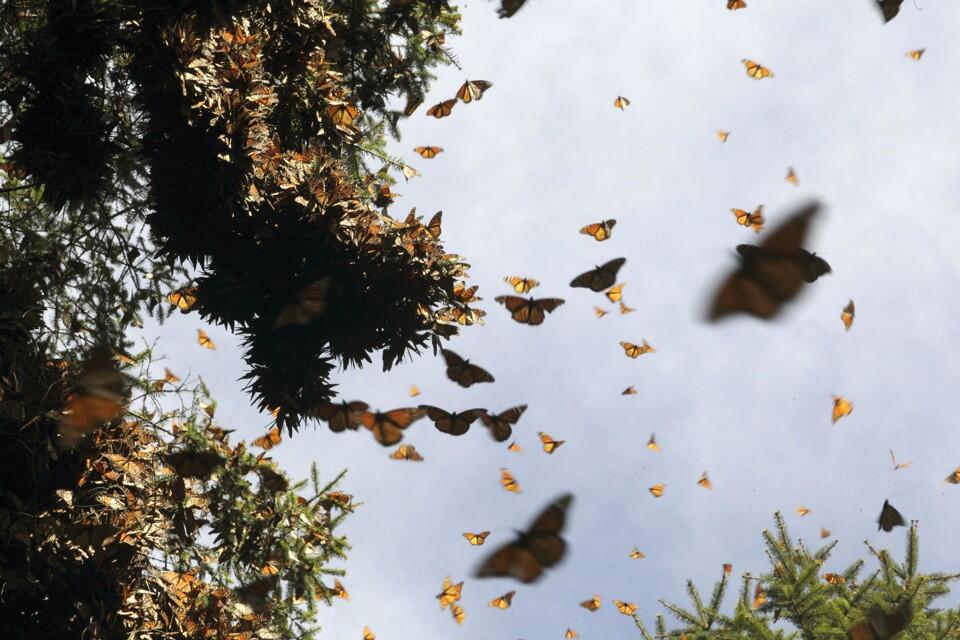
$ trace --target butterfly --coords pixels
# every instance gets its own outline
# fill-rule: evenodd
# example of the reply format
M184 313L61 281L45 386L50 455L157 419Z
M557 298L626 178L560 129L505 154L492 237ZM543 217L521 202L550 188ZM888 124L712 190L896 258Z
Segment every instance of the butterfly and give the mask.
M798 516L803 517L809 514L811 510L803 506L797 506L795 510L798 515Z
M652 433L647 443L647 448L654 452L660 452L660 448L657 442L656 443L655 433Z
M506 276L503 280L511 286L516 293L520 294L528 292L540 284L538 280L525 278L517 276Z
M273 325L273 330L291 324L306 325L324 313L327 307L327 294L330 282L329 278L322 278L310 284L298 292L296 301L284 306Z
M893 466L894 471L907 468L912 464L912 461L902 462L903 463L898 463L894 453L892 450L889 450L890 455Z
M372 432L376 441L383 446L391 446L398 443L403 437L403 431L413 423L425 415L420 409L408 408L400 408L385 412L375 411L365 411L357 415L358 422Z
M461 599L462 589L464 582L462 581L454 585L448 575L443 581L441 593L436 596L440 603L441 610L445 609L452 604Z
M876 0L877 5L881 10L885 23L890 21L897 16L903 0Z
M630 603L615 599L613 603L621 614L631 616L636 612L637 608L637 604Z
M211 449L202 451L184 450L177 451L163 455L164 462L175 470L175 472L183 478L197 478L204 479L209 477L215 469L225 464L226 460L215 451Z
M656 498L662 497L665 488L665 484L656 484L648 489L651 494Z
M746 59L742 59L742 63L745 66L747 75L758 80L769 77L774 77L773 71L751 60Z
M404 444L399 446L399 448L388 456L390 459L397 460L422 461L425 460L420 453L416 451L415 447L412 445Z
M374 633L370 630L368 626L364 626L362 640L375 640L376 637Z
M723 571L725 575L730 575L732 572L732 564L728 563L724 563L723 566Z
M960 467L959 467L945 478L945 482L953 484L960 484Z
M740 260L739 268L724 281L714 297L708 319L714 321L732 314L743 312L767 320L777 315L783 305L797 295L804 283L813 283L821 276L832 271L827 262L801 247L811 222L819 210L819 204L813 203L802 208L788 218L786 222L767 234L760 246L743 244L736 247Z
M605 296L612 302L617 302L621 300L623 287L625 286L625 283L620 283L608 289L605 293Z
M629 555L630 559L642 559L647 556L642 552L641 552L635 545Z
M332 104L326 108L326 112L328 116L338 128L350 128L359 114L359 109L354 105L346 103L340 103L338 104Z
M568 627L565 633L565 640L574 640L580 637L579 633Z
M731 132L721 130L717 129L716 134L721 143L725 143L727 140Z
M555 440L547 434L543 432L538 432L538 435L542 443L543 450L548 454L552 454L558 448L566 442L562 440Z
M766 597L765 593L759 584L756 585L753 603L753 609L759 609L766 601Z
M480 417L481 421L489 430L491 435L495 441L500 442L506 441L512 435L512 427L519 419L527 408L527 405L517 405L498 414L483 413Z
M708 472L704 471L700 477L697 482L698 485L703 488L713 490L713 485L708 476Z
M491 600L488 606L500 609L506 609L510 607L516 591L511 590L511 591Z
M831 573L827 573L822 576L825 582L834 586L838 585L842 585L845 581L844 576L839 574Z
M424 158L429 159L435 158L436 156L444 151L443 147L435 146L419 146L414 148L414 151Z
M626 306L622 300L619 303L620 314L625 315L633 312L637 309Z
M601 601L599 595L594 594L594 598L583 601L579 603L581 607L585 608L592 612L594 612L601 607Z
M416 397L422 394L419 388L415 385L411 385L410 389L409 390L409 396L412 397Z
M794 186L798 186L798 179L793 167L788 167L788 171L785 180L790 183Z
M619 109L623 111L626 107L630 105L630 100L625 97L621 96L617 96L613 103L614 107Z
M453 107L456 105L456 99L449 99L436 104L430 107L426 112L426 116L432 116L438 119L451 115Z
M335 596L346 600L350 600L350 595L349 594L342 584L339 579L335 579L334 584L333 590Z
M182 313L186 313L197 301L196 292L196 287L191 287L178 290L168 294L167 299L169 303L178 307Z
M490 535L490 531L484 531L479 533L465 532L461 535L473 546L479 546L483 545L486 539Z
M463 624L465 617L465 610L460 606L454 603L449 606L453 618L458 625Z
M832 412L832 422L834 423L853 412L853 406L851 402L839 396L832 396L834 402Z
M276 588L279 581L279 575L272 575L260 578L250 583L234 589L234 593L240 601L252 609L254 613L261 614L266 610L270 602L267 597L270 592Z
M600 307L594 306L594 312L597 318L601 318L608 314L609 312Z
M727 0L727 10L734 10L743 9L747 7L745 0Z
M440 349L447 366L446 373L447 377L461 386L467 388L477 383L494 382L494 377L484 369L476 365L472 365L469 360L465 360L451 350L445 349Z
M854 302L850 300L843 310L840 317L844 325L846 331L849 331L855 319L855 307Z
M501 468L501 484L504 489L509 492L517 493L521 492L521 488L511 473L506 468Z
M420 410L424 411L429 419L434 422L435 427L440 431L455 436L459 436L465 434L469 429L472 423L487 412L483 409L475 408L460 412L448 412L438 407L424 404L419 406Z
M890 640L910 625L912 616L909 605L903 605L891 613L886 613L879 607L872 607L867 614L867 619L851 628L848 633L849 640Z
M630 386L620 393L623 395L636 395L638 392L635 388L634 386Z
M522 8L526 1L527 0L501 0L501 6L498 10L499 18L509 18Z
M888 500L885 500L880 514L878 518L878 531L882 530L889 533L895 526L905 526L905 522L902 516L893 506L889 504Z
M566 494L557 499L536 517L526 531L519 532L516 540L502 546L485 559L475 573L477 578L492 577L513 577L525 583L532 583L541 577L545 568L553 567L562 560L566 552L567 544L560 535L564 527L567 511L573 499L572 494Z
M597 241L603 241L611 237L612 229L616 224L616 219L608 219L600 222L587 225L581 228L578 233L591 236Z
M820 531L820 538L823 539L828 538L831 534L830 530L829 530L825 528L821 528Z
M105 424L114 421L122 415L128 377L117 369L113 353L109 347L101 346L94 348L83 365L82 370L66 399L65 405L59 420L59 447L72 448L88 433Z
M571 281L570 286L576 288L588 288L595 292L600 292L607 289L615 284L618 271L626 261L626 258L617 258L602 265L581 274L576 277Z
M485 91L492 87L493 83L483 80L478 80L472 81L468 80L457 90L456 97L466 104L481 99Z
M281 433L279 427L275 425L270 430L268 433L254 440L252 444L267 451L278 445L282 440Z
M464 282L459 281L454 284L452 293L454 298L460 303L467 304L481 300L483 299L475 295L478 288L478 286L474 286L467 288ZM438 222L437 233L437 238L439 235L439 224Z
M520 453L524 452L521 446L515 442L513 442L508 446L508 450L512 452Z
M925 52L924 47L919 49L913 50L906 52L906 56L916 61L919 61Z
M531 297L527 299L515 296L496 296L495 301L504 305L511 314L512 319L519 323L534 326L542 324L546 313L550 313L565 302L562 298L547 298L535 299Z
M639 345L624 341L620 341L620 345L624 350L625 355L630 358L634 359L644 354L655 352L655 349L644 339L640 345Z
M764 223L763 212L763 205L759 205L752 213L736 208L731 208L730 210L736 218L737 223L745 227L753 229L758 234L763 228Z
M216 345L202 329L198 329L198 334L197 341L201 346L211 350L216 350Z
M312 413L318 418L327 422L329 429L333 432L338 433L347 429L356 430L360 426L359 415L368 410L370 406L360 401L337 403L325 403L316 408Z

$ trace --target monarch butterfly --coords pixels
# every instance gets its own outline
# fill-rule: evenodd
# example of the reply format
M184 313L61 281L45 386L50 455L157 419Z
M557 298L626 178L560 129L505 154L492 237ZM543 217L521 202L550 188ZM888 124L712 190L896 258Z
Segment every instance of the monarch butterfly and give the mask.
M517 493L521 492L521 488L519 484L508 470L502 467L501 472L501 484L506 491Z
M503 280L511 286L516 293L520 294L528 292L539 285L539 281L533 279L516 276L506 276Z
M623 111L626 107L630 105L630 100L625 97L621 96L617 96L613 103L614 107L619 109Z
M878 607L874 607L869 610L866 620L857 624L849 630L848 635L851 640L890 640L910 625L912 614L909 605L902 605L891 613L887 613Z
M482 99L484 92L493 86L493 83L483 80L472 81L468 80L457 90L456 97L466 104L476 100Z
M600 292L614 285L616 281L617 274L622 266L626 262L626 258L617 258L579 275L571 281L570 286L576 288L588 288L595 292Z
M347 103L336 103L326 107L326 112L337 128L348 129L352 126L353 122L359 115L359 109L354 105Z
M790 216L786 222L767 234L764 242L759 246L745 244L737 246L740 262L739 268L724 281L715 295L708 319L714 321L735 313L743 312L762 319L770 319L779 312L783 304L795 297L804 283L813 283L821 276L832 271L827 262L801 247L811 222L819 210L818 203L811 203Z
M793 167L788 167L788 171L785 180L790 183L794 186L798 186L798 180L797 176Z
M620 341L620 345L624 350L624 352L627 357L635 359L641 355L648 353L655 352L655 349L644 339L641 345L634 344L626 341Z
M498 10L498 14L499 18L509 18L522 8L526 1L527 0L501 0L501 6Z
M415 447L413 445L401 444L399 448L388 456L391 459L396 460L423 461L424 459L420 453L416 451Z
M550 313L565 302L562 298L547 298L535 299L531 297L527 299L515 296L496 296L495 301L504 305L511 314L512 319L519 323L534 326L541 325L546 317L546 313Z
M725 143L727 140L731 132L721 130L717 129L716 134L721 143Z
M447 366L446 373L447 377L461 386L467 388L477 383L494 382L494 378L489 372L478 366L470 364L470 361L462 358L451 350L445 349L440 349Z
M897 16L903 0L876 0L877 5L881 10L885 23L888 22Z
M763 212L763 205L758 205L756 209L751 213L741 209L735 208L729 209L735 217L738 224L751 229L758 234L763 228L764 223Z
M698 480L697 483L700 487L711 490L713 489L713 485L708 476L708 472L704 471Z
M637 309L628 306L621 300L619 304L620 312L621 315L625 315L633 312Z
M512 590L491 600L488 606L503 610L508 608L512 605L512 600L516 592Z
M465 610L460 606L454 603L450 605L450 609L452 617L458 625L463 624L465 617Z
M826 583L833 585L842 585L845 581L844 576L839 574L827 573L822 576Z
M579 603L581 607L586 608L589 612L594 612L601 607L601 601L599 595L595 594L592 599L585 600Z
M443 581L441 593L436 596L440 603L441 610L445 609L455 602L460 600L462 593L463 581L454 585L448 575Z
M357 430L360 424L358 416L370 408L366 403L359 401L351 401L353 402L331 403L325 403L316 408L312 413L317 417L327 422L329 429L333 432L338 433L348 429Z
M375 640L376 637L374 633L370 630L368 626L364 626L362 640Z
M831 534L830 530L829 530L825 528L821 528L820 531L820 538L823 539L828 538Z
M512 452L520 453L524 452L521 446L515 442L513 442L508 446L508 450Z
M494 577L513 577L525 583L531 583L541 577L545 568L553 567L563 559L567 546L561 535L566 519L566 513L573 499L572 494L565 494L556 500L537 516L526 531L520 532L517 539L499 548L485 559L475 573L477 578Z
M280 571L280 562L278 558L270 558L267 562L261 569L261 575L277 575Z
M662 497L666 485L662 484L657 484L653 486L648 489L651 494L656 498Z
M351 599L349 594L342 584L339 579L335 579L333 591L335 596L346 600Z
M308 324L324 313L327 307L327 294L330 282L329 278L322 278L308 285L297 294L297 300L284 306L273 325L273 330L290 324L303 325Z
M164 379L163 377L164 382L172 384L183 380L178 376L165 367L164 370Z
M646 445L648 449L654 452L660 452L660 448L656 440L655 433L652 433Z
M597 241L604 241L610 237L612 233L612 229L616 224L616 219L610 219L587 225L581 228L578 233L591 236Z
M925 48L919 48L921 49L912 50L906 53L906 56L916 61L919 61L925 52Z
M484 413L480 417L483 423L489 430L490 434L496 442L503 442L510 438L513 426L520 418L526 409L528 405L517 405L497 414Z
M406 181L408 181L414 177L423 175L413 167L403 163L401 168L403 175Z
M600 307L594 306L594 312L597 318L601 318L608 314L609 312L605 310Z
M798 506L794 509L798 515L798 516L803 517L809 514L811 510L803 506Z
M766 601L766 596L760 584L757 584L755 590L754 599L752 605L755 610L760 608Z
M198 329L198 335L197 340L199 345L208 349L212 350L216 350L216 345L202 329Z
M894 471L907 468L912 464L912 461L898 463L895 455L893 451L889 450L890 455Z
M953 484L960 484L960 467L959 467L945 478L945 482Z
M732 564L728 563L724 563L723 566L723 571L725 575L730 575L732 572Z
M568 627L565 633L565 640L574 640L580 637L580 634Z
M358 422L372 432L376 441L383 446L391 446L398 443L403 437L402 431L424 415L421 410L410 408L401 408L385 412L375 411L376 412L365 411L357 415Z
M846 331L849 331L852 326L855 316L855 307L854 302L850 300L843 310L840 317L842 321Z
M441 147L437 146L419 146L414 148L414 151L424 158L428 159L432 159L445 150Z
M843 397L837 396L832 396L834 402L832 412L832 422L834 424L842 418L852 413L853 407L852 403Z
M635 545L629 555L630 559L642 559L647 556L642 552L641 552Z
M606 297L612 302L617 302L621 300L623 287L625 286L625 283L620 283L609 289L605 292Z
M197 287L191 287L174 291L167 295L167 299L169 303L179 308L182 313L186 313L197 301L196 295Z
M747 75L757 80L763 79L769 77L774 77L773 72L769 69L754 61L746 59L742 59L742 62L746 69Z
M181 478L195 478L204 479L209 477L215 469L225 464L226 460L215 451L211 449L202 451L194 451L182 450L163 455L164 462L172 468Z
M555 440L550 436L544 432L538 432L538 435L541 441L544 453L551 454L566 442L562 440Z
M462 326L471 326L475 324L483 325L486 312L480 309L473 309L462 303L454 301L452 306L445 309L438 313L438 317L441 321L450 322L456 322ZM457 328L453 327L455 333Z
M404 117L410 117L423 102L423 96L419 94L407 93L406 102L403 112Z
M282 440L281 433L279 427L275 425L270 429L268 433L254 440L252 444L266 451L270 450L279 444Z
M117 370L112 350L106 347L96 347L83 366L83 370L67 399L58 426L60 439L58 446L71 448L79 442L85 434L120 417L123 411L123 403L127 378Z
M631 616L636 612L637 608L637 604L630 603L615 599L613 603L621 614Z
M638 392L634 386L630 386L625 389L625 390L620 393L623 395L636 395Z
M456 300L464 304L475 302L483 299L475 295L476 291L478 290L478 286L474 286L467 288L462 281L458 281L454 284L453 291L453 295Z
M456 103L455 99L449 99L436 104L429 108L426 112L426 116L432 116L438 119L451 115L452 110Z
M425 412L428 418L433 421L435 426L439 431L455 436L459 436L465 434L469 429L472 423L487 412L483 409L476 408L461 412L448 412L438 407L430 405L420 405L419 409Z
M895 526L905 526L905 522L901 514L885 499L878 521L878 531L882 530L889 533Z
M746 8L746 2L743 0L727 0L727 10L737 10Z
M461 535L473 546L479 546L483 545L486 539L490 535L490 531L484 531L479 533L465 532Z
M415 385L411 385L409 391L409 396L412 397L416 397L422 394L419 388Z

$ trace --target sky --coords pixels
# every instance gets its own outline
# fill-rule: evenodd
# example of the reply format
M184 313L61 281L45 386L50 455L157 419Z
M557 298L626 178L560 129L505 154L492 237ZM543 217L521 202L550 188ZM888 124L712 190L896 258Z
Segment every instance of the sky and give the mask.
M559 640L569 626L585 638L640 637L630 619L615 612L613 598L636 603L647 626L662 609L658 597L686 605L685 580L691 578L707 593L728 562L736 576L768 570L760 535L782 510L792 534L817 547L822 526L840 542L824 571L840 570L867 552L864 539L902 556L906 529L878 533L875 519L885 498L920 527L920 570L959 571L955 543L960 489L942 481L960 462L955 416L960 412L957 304L960 184L959 2L905 0L898 18L885 26L871 0L748 0L746 10L727 12L724 1L532 0L510 20L497 20L494 3L474 0L463 7L463 37L448 39L462 67L442 70L422 109L402 124L403 139L391 147L424 175L397 185L393 216L442 210L444 247L467 257L487 324L465 329L448 346L492 372L497 382L463 389L446 379L442 359L428 352L384 374L375 366L336 374L342 397L385 409L427 403L453 410L530 406L514 430L522 455L494 442L479 422L462 438L440 434L424 419L406 432L426 461L397 462L365 431L336 434L308 427L270 453L293 477L306 477L314 461L325 478L349 469L341 488L363 504L342 526L352 545L343 582L352 597L321 611L322 638L359 639L366 624L383 640L435 638ZM735 265L734 245L758 240L728 212L764 205L769 228L813 198L825 207L806 244L833 266L773 323L742 317L713 325L703 321L710 292ZM243 369L237 339L191 315L176 314L160 329L157 349L176 372L201 376L219 402L218 421L249 440L263 433L271 421L252 407L239 379ZM575 494L567 525L568 557L535 585L471 577L480 560L565 491ZM540 328L516 324L492 298L509 292L502 277L531 276L542 282L534 294L567 300ZM633 314L594 317L594 305L612 308L600 294L568 287L573 276L619 255L628 259L619 276ZM495 83L482 99L439 121L423 116L424 107L450 97L467 77ZM434 599L445 575L462 581L466 622L459 628ZM581 226L607 218L618 220L611 239L600 243L576 232ZM627 359L617 342L648 339L657 352ZM742 58L759 61L776 75L758 82L745 75ZM831 425L833 394L852 400L854 413ZM538 430L567 442L550 457L539 448ZM509 468L523 488L517 495L500 488L500 467ZM846 333L838 316L849 298L856 302L856 324ZM518 592L507 611L490 609L487 601L513 588ZM491 530L485 547L469 547L461 532ZM446 150L433 160L420 159L411 149L436 144ZM216 352L198 347L195 331L202 326L217 343ZM596 592L604 604L593 614L577 605ZM894 472L888 450L913 465ZM709 492L695 483L705 469L715 486ZM663 451L652 453L644 445L654 431ZM618 94L632 101L622 113L611 104ZM784 181L788 165L796 168L798 187ZM658 500L646 490L659 482L667 486ZM927 51L919 62L904 55L922 46ZM648 556L640 561L627 558L634 545ZM724 145L715 130L732 131ZM639 394L620 395L631 384Z

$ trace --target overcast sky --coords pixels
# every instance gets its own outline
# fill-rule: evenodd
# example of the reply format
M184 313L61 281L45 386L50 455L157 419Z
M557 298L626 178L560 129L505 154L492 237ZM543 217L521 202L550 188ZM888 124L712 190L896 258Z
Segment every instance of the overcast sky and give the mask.
M364 503L342 528L353 544L343 581L353 598L321 612L322 637L350 640L368 624L380 640L439 638L560 639L568 626L587 638L633 637L637 630L610 604L613 598L634 602L651 625L661 597L685 604L684 583L690 577L707 593L727 562L737 575L768 570L759 533L783 510L793 535L817 546L820 526L840 540L827 572L865 555L865 538L902 556L905 528L878 534L875 520L885 497L921 526L921 570L959 571L955 546L960 489L942 481L960 463L958 319L960 143L960 2L905 0L899 17L885 26L871 0L748 0L748 9L730 13L724 1L532 0L511 20L497 20L494 3L474 0L464 7L464 37L450 41L464 69L443 71L425 105L451 97L466 77L494 82L481 102L456 107L451 117L439 121L416 112L403 126L404 139L393 147L424 175L395 188L394 217L443 210L445 248L467 256L487 314L486 326L465 329L449 346L494 373L497 383L462 389L445 378L442 360L429 354L383 375L377 367L337 374L344 398L386 409L424 402L454 410L530 405L515 431L522 455L494 442L479 423L460 439L439 433L423 419L406 436L426 458L422 463L394 462L366 431L337 435L309 428L274 451L291 475L304 477L315 460L326 478L348 467L343 489ZM757 239L728 212L764 204L770 227L812 197L826 206L807 244L834 267L773 324L742 318L710 326L701 319L711 290L735 263L733 246ZM243 369L236 340L217 327L204 327L220 347L213 353L196 345L197 317L176 315L163 327L159 346L176 372L200 374L221 403L217 419L249 439L262 433L270 419L251 408L238 379ZM567 531L569 558L535 585L470 577L478 562L557 495L575 493ZM542 281L535 293L568 301L537 328L515 324L493 298L508 291L501 278L514 273ZM591 307L608 306L602 295L567 286L574 275L617 256L626 256L624 300L638 311L596 319ZM462 581L466 623L459 628L434 600L445 574ZM612 239L601 244L576 232L584 223L617 218ZM618 342L648 339L657 351L634 360L625 358ZM853 414L831 426L832 393L854 403ZM745 74L741 58L759 61L776 75L758 82ZM499 487L500 467L510 468L524 490L515 496ZM551 457L538 448L540 430L568 442ZM486 602L510 589L518 590L511 610L490 610ZM858 312L852 331L845 333L838 315L851 297ZM470 548L460 533L491 529L486 546ZM431 161L412 153L416 145L441 145L446 151ZM604 606L592 615L577 604L599 592ZM887 450L914 465L894 472ZM695 485L705 469L716 487L710 492ZM663 451L654 454L643 446L654 431ZM632 100L624 113L611 106L618 93ZM798 188L784 181L788 165L796 168ZM657 482L667 484L660 500L646 490ZM904 54L922 46L928 50L918 63ZM648 556L641 561L627 558L634 544ZM714 135L717 128L732 131L725 145ZM407 397L411 383L422 388L420 399ZM631 384L638 395L620 395Z

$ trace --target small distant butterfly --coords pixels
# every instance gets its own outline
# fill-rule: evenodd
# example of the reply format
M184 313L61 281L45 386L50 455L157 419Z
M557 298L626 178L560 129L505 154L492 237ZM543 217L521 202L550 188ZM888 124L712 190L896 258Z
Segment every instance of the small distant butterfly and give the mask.
M397 460L419 461L423 461L424 459L421 454L417 451L413 445L403 444L399 446L399 448L388 456L390 459Z
M828 538L831 534L830 530L829 530L825 528L821 528L820 531L820 538L823 539Z
M359 114L359 109L354 105L346 103L332 104L326 108L326 113L338 128L350 128Z
M198 335L197 340L199 345L203 347L212 350L216 350L216 345L202 329L198 329Z
M621 96L617 96L613 103L614 107L624 111L626 107L630 105L630 100L625 97Z
M634 359L644 354L655 352L655 349L644 339L640 345L639 345L625 341L620 341L620 345L624 350L625 355L630 358Z
M484 409L476 408L460 412L449 412L438 407L423 404L419 406L419 409L425 412L427 416L434 424L437 429L443 433L455 436L459 436L465 434L469 429L472 423L487 413Z
M543 450L548 454L552 454L557 449L566 442L562 440L555 440L550 436L543 432L537 432L542 443Z
M479 533L465 532L461 535L473 546L479 546L483 545L486 539L490 535L490 531L484 531Z
M913 50L906 52L906 56L916 61L919 61L925 52L924 47L919 49Z
M411 385L410 389L409 390L409 396L412 397L416 397L422 394L419 388L415 385Z
M593 613L601 607L601 601L599 595L594 595L593 599L590 599L580 602L580 606L587 609Z
M895 455L893 451L889 450L890 455L893 466L894 471L907 468L912 464L912 461L898 463Z
M461 600L463 581L454 585L448 575L443 581L441 593L436 596L440 603L441 610L445 609L455 602Z
M612 229L616 224L616 219L608 219L600 222L587 225L581 228L578 233L591 236L598 241L603 241L608 239L612 233Z
M326 403L321 405L312 412L317 417L327 422L331 431L337 433L342 432L347 429L355 430L359 428L360 423L359 418L360 414L367 411L369 407L366 403L359 401L337 403Z
M506 276L503 280L511 286L516 293L521 294L528 292L540 284L538 280L517 276Z
M362 640L375 640L376 637L374 633L370 630L368 626L363 627L363 633Z
M628 306L621 300L619 303L620 314L625 315L633 312L637 309Z
M646 443L647 448L654 452L660 452L660 448L657 442L655 437L655 433L652 433L649 438L647 444Z
M648 491L656 498L662 497L665 488L665 484L657 484L649 488Z
M846 331L849 331L855 319L855 307L854 302L850 300L843 310L840 317L844 325Z
M798 186L798 179L793 167L788 167L788 171L785 180L795 186Z
M515 442L513 442L508 446L508 450L512 452L520 453L524 452L521 446Z
M273 330L292 324L305 326L324 313L327 307L327 296L330 282L329 278L322 278L310 284L297 293L296 301L286 305L282 308L273 325Z
M759 205L752 213L746 211L738 208L731 208L730 210L735 217L738 224L751 229L758 234L763 228L764 224L763 209L763 205Z
M472 81L468 80L457 90L456 97L466 104L476 100L480 100L486 90L492 87L493 83L483 80Z
M509 18L522 8L526 1L527 0L501 0L501 8L497 10L499 18Z
M839 574L831 573L827 573L822 576L825 582L832 585L842 585L845 581L844 576Z
M565 633L565 640L573 640L580 637L580 634L568 627Z
M725 143L727 140L731 132L721 130L717 129L716 134L721 143Z
M383 446L391 446L398 443L403 437L403 431L413 423L423 417L424 413L421 409L407 408L401 408L383 412L377 411L373 412L367 411L358 414L357 419L359 423L372 432L375 440Z
M177 290L168 294L167 299L169 303L178 307L182 313L186 313L197 301L196 294L197 288L195 287Z
M708 476L708 472L704 471L700 477L697 482L698 486L703 488L713 490L713 485Z
M842 418L851 414L853 410L853 406L851 402L840 396L832 396L833 400L832 421L834 424Z
M282 438L279 427L277 426L273 426L268 433L254 440L252 444L267 451L273 448L281 442Z
M534 326L542 324L547 314L551 312L566 302L561 298L544 298L538 299L513 296L496 296L495 301L504 305L511 314L512 319L519 323Z
M746 69L747 76L758 80L769 77L775 77L772 71L756 62L747 59L743 59L742 62Z
M519 420L528 405L517 405L498 414L492 414L486 412L480 416L481 420L490 431L491 436L498 442L506 441L512 435L512 426Z
M727 10L737 10L746 8L746 2L743 0L727 0Z
M339 579L335 579L334 584L333 590L335 596L342 599L349 600L350 596L349 594L342 584Z
M463 624L465 617L465 610L460 606L454 603L450 605L451 614L455 622L459 625Z
M613 603L621 614L631 616L635 613L638 608L636 604L630 603L615 599Z
M759 609L766 601L766 597L765 593L759 583L755 589L753 604L753 609Z
M476 365L470 364L470 361L462 358L453 351L446 349L440 349L445 360L447 367L446 373L448 378L465 388L477 383L490 383L494 382L494 377L487 371Z
M511 473L507 469L503 468L501 470L501 484L504 489L509 492L517 493L521 492L521 488Z
M630 559L642 559L646 557L644 553L638 550L638 549L635 545L629 555Z
M945 482L953 484L960 484L960 467L959 467L945 478Z
M723 566L723 571L725 575L730 575L732 572L732 564L728 563L724 563Z
M895 526L905 526L905 522L901 514L893 506L889 504L888 500L885 500L878 520L878 530L882 530L889 533Z
M621 300L623 287L625 286L625 283L620 283L608 289L605 293L605 296L612 302L617 302Z
M626 262L626 258L617 258L579 275L571 281L570 286L576 288L588 288L595 292L600 292L614 285L616 281L617 274L622 266Z
M435 104L426 111L426 116L432 116L438 119L451 115L453 107L456 105L456 99L451 99Z
M489 602L488 606L502 610L510 607L516 591L512 590L498 597L493 599Z
M437 146L419 146L414 148L414 151L422 157L426 159L432 159L445 150L441 147Z
M625 389L625 390L620 393L623 395L636 395L638 392L634 386L630 386Z
M609 312L605 310L600 307L594 306L594 312L597 318L601 318L608 314Z

